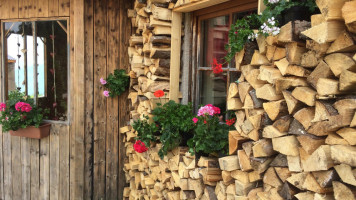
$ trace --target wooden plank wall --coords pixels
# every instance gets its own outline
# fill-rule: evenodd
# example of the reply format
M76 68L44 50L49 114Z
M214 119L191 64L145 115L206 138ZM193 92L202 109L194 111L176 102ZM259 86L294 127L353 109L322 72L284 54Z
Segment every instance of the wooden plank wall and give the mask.
M122 192L125 185L123 169L124 149L122 136L117 134L119 127L127 125L129 118L127 92L119 98L104 98L102 94L104 88L99 83L100 77L105 77L116 69L129 69L129 63L127 49L129 38L132 32L131 23L127 16L127 9L132 8L132 1L120 0L0 0L0 19L17 19L55 17L70 17L70 71L71 75L70 94L70 112L71 118L70 125L60 124L52 125L50 137L41 140L13 137L6 133L2 133L0 125L0 200L23 199L122 199Z

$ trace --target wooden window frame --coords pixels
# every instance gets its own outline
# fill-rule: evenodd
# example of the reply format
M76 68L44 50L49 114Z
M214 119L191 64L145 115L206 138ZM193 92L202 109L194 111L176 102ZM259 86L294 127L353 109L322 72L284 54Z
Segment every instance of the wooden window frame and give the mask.
M71 72L70 59L71 55L70 54L70 17L48 17L46 18L22 18L12 19L0 20L1 26L0 24L1 30L1 67L0 65L2 77L1 82L2 87L1 91L2 91L1 97L2 97L1 101L4 102L6 101L8 94L7 70L7 66L6 43L4 35L5 30L4 23L9 22L29 22L52 21L67 21L67 26L66 30L67 36L67 81L68 87L67 113L67 117L65 121L45 120L43 121L52 124L60 124L69 125L70 121L70 100L71 96L70 85L70 70ZM34 92L36 95L37 91L37 87L35 87ZM34 82L37 82L37 76L34 80ZM37 47L34 54L36 56ZM35 97L35 103L38 101ZM35 59L37 61L37 55ZM45 80L47 78L45 74ZM33 73L36 74L36 71ZM46 83L47 86L47 79Z
M201 78L199 72L204 71L212 71L210 67L201 67L202 58L201 51L202 53L201 44L201 29L202 21L213 18L223 16L229 15L229 19L232 20L233 18L233 14L236 13L250 11L258 9L258 0L248 0L242 1L229 2L198 10L193 13L193 32L192 65L192 75L191 92L192 96L189 101L192 101L196 110L198 108L200 99L200 88L199 81ZM227 67L222 70L227 73L227 83L226 88L228 88L230 81L230 73L239 71L235 68L231 68L230 62ZM229 27L231 27L232 21L229 22Z

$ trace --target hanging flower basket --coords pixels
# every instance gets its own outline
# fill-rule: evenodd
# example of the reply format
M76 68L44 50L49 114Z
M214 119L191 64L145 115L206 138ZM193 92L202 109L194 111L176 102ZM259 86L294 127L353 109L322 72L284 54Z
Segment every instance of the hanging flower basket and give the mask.
M26 128L15 131L10 130L10 135L14 136L18 136L23 137L37 139L41 139L46 137L49 136L51 125L52 124L46 124L42 125L37 128L33 126L26 127Z

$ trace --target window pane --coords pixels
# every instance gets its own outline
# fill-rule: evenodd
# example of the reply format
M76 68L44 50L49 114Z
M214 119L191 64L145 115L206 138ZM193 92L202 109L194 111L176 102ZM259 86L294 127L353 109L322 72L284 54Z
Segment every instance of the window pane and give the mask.
M200 74L200 82L199 84L201 89L200 90L200 104L206 105L207 104L213 104L213 105L218 107L224 112L226 109L226 91L227 77L226 72L223 73L218 75L214 75L211 71L201 71Z
M201 67L209 67L213 64L213 59L216 58L219 63L224 63L224 57L226 56L227 52L225 48L228 42L229 22L229 15L209 19L202 21L201 33L201 49L203 53L201 61ZM226 63L223 67L227 67Z
M67 120L68 84L67 85L68 62L67 21L61 20L59 21L14 22L8 22L4 23L5 31L7 54L7 84L8 92L17 89L32 97L38 97L38 106L49 111L48 119L53 120ZM34 80L35 66L37 70L37 88L38 94L34 95ZM37 56L35 61L34 57L35 53ZM36 32L36 37L33 36L34 32ZM34 41L36 44L34 48Z

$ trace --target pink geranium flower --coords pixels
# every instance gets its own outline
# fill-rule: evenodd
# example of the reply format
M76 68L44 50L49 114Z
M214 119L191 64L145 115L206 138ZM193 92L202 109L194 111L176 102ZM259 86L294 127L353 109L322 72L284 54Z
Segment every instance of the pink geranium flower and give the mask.
M5 111L6 109L6 104L4 103L0 103L0 111Z
M101 78L100 79L100 83L103 85L107 84L107 81L105 79Z
M192 119L195 124L198 122L198 117L197 119L196 117Z
M31 105L27 103L23 102L19 102L15 104L15 108L17 111L26 112L30 112L32 109Z
M220 108L216 107L211 104L207 104L206 106L201 107L198 111L198 116L210 115L211 116L218 114L220 114Z
M139 153L142 153L147 151L148 149L145 144L146 143L141 142L143 141L137 140L135 144L133 146L135 151Z
M110 96L110 92L105 90L103 93L103 94L105 97L109 97Z

